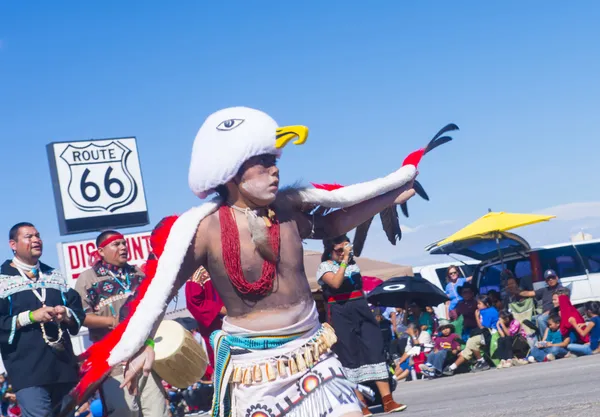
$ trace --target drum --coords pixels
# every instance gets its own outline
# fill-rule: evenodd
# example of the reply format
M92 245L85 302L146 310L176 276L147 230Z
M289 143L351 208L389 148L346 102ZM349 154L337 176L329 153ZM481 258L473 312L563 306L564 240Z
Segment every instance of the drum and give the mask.
M203 376L209 363L207 354L204 348L194 338L191 333L178 323L172 320L165 320L161 322L154 339L155 343L155 359L153 370L165 381L171 385L178 388L186 388L194 383L199 381Z

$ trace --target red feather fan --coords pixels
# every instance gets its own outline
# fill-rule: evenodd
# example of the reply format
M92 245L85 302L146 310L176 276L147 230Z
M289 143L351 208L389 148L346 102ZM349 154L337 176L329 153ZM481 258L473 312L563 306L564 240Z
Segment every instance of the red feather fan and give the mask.
M86 401L99 387L111 371L108 360L112 351L121 339L129 323L130 319L145 295L156 273L159 258L162 254L171 229L178 216L171 216L163 219L152 233L151 240L152 249L155 256L146 263L145 268L146 277L137 289L137 294L131 302L129 316L99 342L95 343L78 358L84 361L80 369L82 376L80 381L70 393L71 399L70 409ZM61 414L69 411L65 409Z

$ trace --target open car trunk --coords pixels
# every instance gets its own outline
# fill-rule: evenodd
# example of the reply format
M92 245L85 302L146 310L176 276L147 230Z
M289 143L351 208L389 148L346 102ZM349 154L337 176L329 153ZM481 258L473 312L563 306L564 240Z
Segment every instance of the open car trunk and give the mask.
M511 255L519 253L525 255L531 248L527 241L523 238L515 234L506 232L495 232L476 236L463 240L451 242L438 246L437 242L430 245L425 249L432 254L444 254L448 255L452 254L465 256L483 262L489 262Z

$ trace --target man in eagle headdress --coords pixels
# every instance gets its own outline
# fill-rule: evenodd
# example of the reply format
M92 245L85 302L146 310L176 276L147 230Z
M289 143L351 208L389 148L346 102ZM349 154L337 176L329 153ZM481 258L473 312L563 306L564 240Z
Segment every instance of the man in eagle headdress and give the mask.
M114 365L129 359L124 383L135 380L141 372L148 375L154 359L151 340L174 289L182 286L201 264L205 267L227 311L221 331L215 332L210 339L215 351L215 392L212 416L362 416L362 406L355 394L356 386L345 379L339 360L329 350L336 340L333 328L320 324L304 269L302 240L307 238L320 239L333 237L346 233L390 206L404 203L414 195L413 184L421 156L436 146L434 138L427 147L409 155L401 168L389 175L372 181L344 187L279 189L279 170L276 163L283 147L290 141L300 145L307 139L308 129L302 126L281 127L267 114L250 108L236 107L222 110L209 116L199 130L193 146L189 179L190 188L200 199L216 193L216 198L182 214L164 234L166 242L157 254L158 260L148 262L146 280L131 308L131 315L103 340L86 352L85 375L74 393L80 399ZM383 398L385 412L401 411L405 406L395 403L390 394Z

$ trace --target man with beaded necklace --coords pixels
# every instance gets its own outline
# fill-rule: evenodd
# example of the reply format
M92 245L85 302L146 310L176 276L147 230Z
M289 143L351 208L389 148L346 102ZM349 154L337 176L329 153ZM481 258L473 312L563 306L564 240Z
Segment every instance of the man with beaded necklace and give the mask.
M81 273L77 280L75 288L81 297L86 315L84 325L89 328L90 338L93 342L98 342L112 330L126 314L127 305L145 276L139 268L128 264L128 248L124 236L116 231L109 230L101 233L96 240L97 251L92 254L90 262L91 268ZM123 380L123 366L116 366L102 386L101 392L109 415L116 417L169 417L165 394L158 376L154 373L141 380L133 393L119 387Z
M78 366L69 335L77 335L85 316L79 295L67 285L66 281L58 271L38 261L43 253L43 243L39 233L32 223L23 222L11 227L9 234L9 244L14 254L13 259L5 261L0 268L0 350L4 364L10 377L23 417L41 417L52 416L53 409L60 407L69 391L78 381Z

